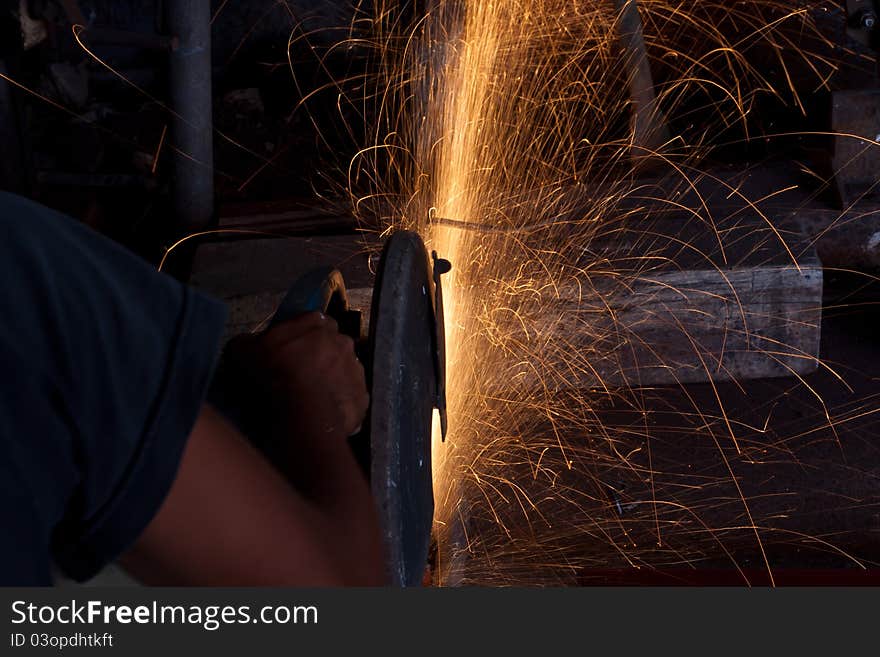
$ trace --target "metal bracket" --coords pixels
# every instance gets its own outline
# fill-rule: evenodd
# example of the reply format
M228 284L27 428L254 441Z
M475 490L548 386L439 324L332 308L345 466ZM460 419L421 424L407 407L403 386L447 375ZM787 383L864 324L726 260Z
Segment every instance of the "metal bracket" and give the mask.
M434 317L435 322L434 331L435 348L436 394L435 406L439 413L441 429L441 440L445 441L448 429L448 423L446 397L446 370L445 335L445 321L443 307L441 276L451 271L452 265L448 260L439 258L436 251L432 251L433 269L433 277L435 292L434 304L435 308Z

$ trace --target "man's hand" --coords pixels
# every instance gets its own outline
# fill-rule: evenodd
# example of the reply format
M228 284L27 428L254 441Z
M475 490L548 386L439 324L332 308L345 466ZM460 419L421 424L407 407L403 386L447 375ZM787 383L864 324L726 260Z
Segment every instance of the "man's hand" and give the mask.
M258 439L269 438L266 454L299 493L331 520L325 534L340 553L337 559L354 567L354 577L369 580L375 577L377 564L382 564L382 549L378 523L369 484L346 439L362 424L369 402L362 366L356 357L353 340L339 333L335 320L313 313L279 325L261 335L244 337L228 345L227 354L234 371L242 377L240 384L249 399L245 403L251 416L263 420L253 425L269 431Z
M228 345L226 354L250 412L266 420L261 425L270 429L272 444L267 452L274 468L223 417L206 407L190 437L176 482L158 514L124 562L146 582L166 584L271 584L322 585L345 584L377 585L385 583L380 530L368 483L346 440L362 423L369 401L362 364L356 358L353 340L340 334L335 321L315 312L281 324L262 335L238 338ZM206 499L215 506L207 513Z
M307 439L343 439L359 430L369 404L363 368L356 356L353 339L339 333L335 320L318 313L310 313L279 325L259 336L248 336L231 343L229 353L240 369L248 372L249 385L255 385L269 396L272 412L287 429Z

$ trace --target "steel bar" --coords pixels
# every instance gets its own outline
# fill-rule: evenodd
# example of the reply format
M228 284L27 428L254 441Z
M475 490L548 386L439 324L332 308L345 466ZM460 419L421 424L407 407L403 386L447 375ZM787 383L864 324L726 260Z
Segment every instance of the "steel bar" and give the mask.
M639 160L652 155L670 138L665 118L658 107L651 70L644 39L643 25L639 11L637 0L615 0L615 8L619 11L618 28L620 41L624 54L624 66L626 71L633 108L631 118L632 141L631 152L634 159Z
M180 233L203 229L212 223L214 216L214 192L211 43L211 0L168 0L164 4L165 31L178 39L177 48L170 52L169 73L171 107L173 111L171 119L170 142L171 150L174 154L171 179L173 208Z

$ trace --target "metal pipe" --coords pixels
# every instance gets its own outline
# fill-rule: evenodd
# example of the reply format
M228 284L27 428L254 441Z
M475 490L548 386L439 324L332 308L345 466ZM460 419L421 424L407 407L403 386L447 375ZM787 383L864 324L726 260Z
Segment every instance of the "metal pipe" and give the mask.
M170 143L173 159L171 184L173 208L181 233L207 228L214 218L213 143L211 53L211 0L166 0L163 4L165 31L177 39L177 47L170 52L170 103L174 114L171 118Z
M653 154L669 141L670 136L665 117L658 107L651 70L644 38L643 25L637 0L615 0L615 6L619 13L618 18L619 39L623 52L623 62L627 77L632 104L631 128L632 134L632 155L636 161Z

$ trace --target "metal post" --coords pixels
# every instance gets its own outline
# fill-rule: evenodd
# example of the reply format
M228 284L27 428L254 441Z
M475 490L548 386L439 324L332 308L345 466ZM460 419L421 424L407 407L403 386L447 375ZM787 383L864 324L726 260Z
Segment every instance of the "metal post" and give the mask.
M619 13L618 18L619 37L623 52L624 62L633 107L631 120L633 160L642 160L658 151L670 138L665 118L657 105L652 74L644 39L643 26L637 0L615 0L615 6Z
M171 107L175 115L171 117L170 143L174 150L172 172L172 200L178 228L187 232L203 229L211 224L214 214L212 91L211 24L211 0L165 0L163 7L166 33L176 38L176 48L170 52L170 91Z

